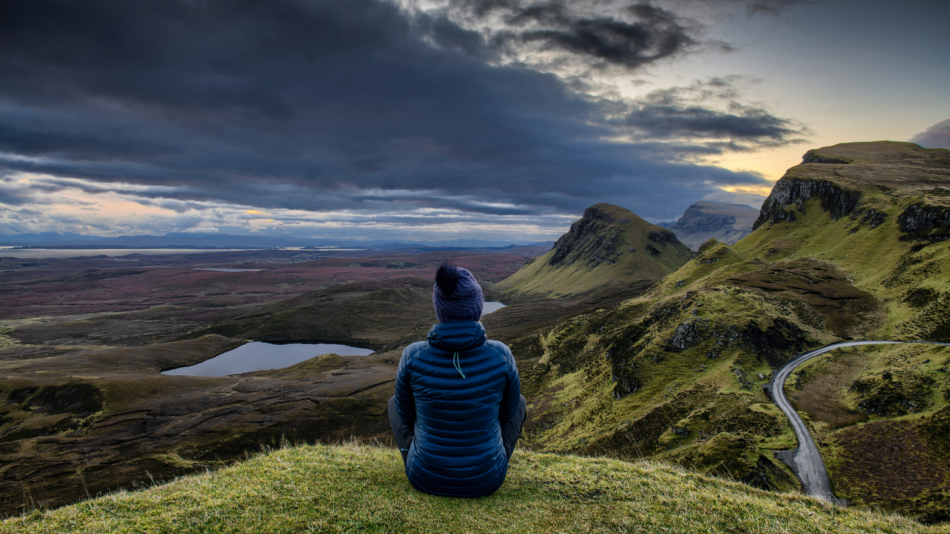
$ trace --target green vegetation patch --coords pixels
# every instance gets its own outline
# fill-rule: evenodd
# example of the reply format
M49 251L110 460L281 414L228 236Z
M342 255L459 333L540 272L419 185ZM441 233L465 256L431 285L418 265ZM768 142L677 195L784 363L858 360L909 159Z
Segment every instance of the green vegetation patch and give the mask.
M530 533L567 532L758 532L830 532L950 532L950 527L927 527L900 516L840 508L800 495L763 492L735 482L693 474L655 462L629 462L517 451L503 487L492 496L478 499L455 499L430 496L414 490L407 481L399 454L395 450L361 446L305 446L275 451L220 471L181 478L169 484L134 492L119 492L52 511L37 510L25 516L6 519L0 526L0 532L289 532L495 532Z
M527 295L538 297L577 295L607 286L616 286L644 280L655 280L679 268L691 258L692 254L688 247L679 242L673 233L661 227L651 224L623 208L608 204L597 204L585 210L584 216L573 224L570 231L562 236L548 253L522 267L517 273L495 285L495 289L506 293L509 298Z

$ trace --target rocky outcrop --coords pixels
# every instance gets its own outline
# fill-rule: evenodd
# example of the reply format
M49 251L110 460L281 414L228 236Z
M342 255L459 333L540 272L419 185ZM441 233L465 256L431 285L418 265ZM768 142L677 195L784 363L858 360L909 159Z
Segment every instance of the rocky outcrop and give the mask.
M615 218L595 207L589 207L581 219L572 224L568 232L560 237L552 248L553 254L547 262L553 267L569 265L579 261L588 266L594 266L601 263L613 264L621 253L617 243L623 241L622 233L610 228L614 223L621 225L629 223L629 218Z
M746 205L720 203L704 201L700 201L692 205L684 212L683 216L668 227L676 234L677 238L695 251L700 245L710 239L714 239L727 244L734 244L752 231L752 225L758 215L758 210Z
M599 209L595 205L586 209L583 214L582 220L594 221L598 221L610 224L617 223L623 225L629 223L629 218L624 217L622 218L614 218L607 213Z
M602 202L586 209L582 218L574 222L566 233L559 238L547 254L524 265L517 273L497 284L496 289L506 293L534 293L548 296L584 293L608 285L620 285L658 279L676 270L691 259L692 253L673 233L650 223L621 207Z
M825 156L821 155L815 150L809 150L803 157L802 164L814 163L829 164L848 164L852 162L849 158Z
M719 357L723 348L740 347L753 351L759 359L763 359L773 368L782 367L788 360L791 352L803 350L809 343L806 333L795 324L783 319L776 319L773 324L765 328L753 321L741 328L733 324L705 319L691 319L677 326L667 344L672 351L682 351L710 341L706 355L708 359L715 359Z
M908 206L898 217L898 222L900 230L905 233L918 232L925 232L933 230L950 230L950 208L937 206L926 206L919 203Z
M883 416L896 416L920 412L931 404L933 380L931 377L910 371L890 369L883 371L879 377L866 377L853 382L849 390L856 393L863 399L858 402L858 410L872 415Z
M674 243L678 240L674 232L668 231L659 230L648 233L648 240L658 243Z
M879 227L886 219L887 215L885 212L874 209L867 209L860 220L860 224L866 224L869 229L873 229Z
M763 205L758 218L753 225L753 230L767 223L771 225L781 222L791 222L796 220L795 213L785 209L793 205L801 213L805 212L805 203L814 198L819 198L822 209L830 214L832 218L836 220L852 213L856 207L862 194L858 191L844 189L829 181L789 177L785 177L778 182Z

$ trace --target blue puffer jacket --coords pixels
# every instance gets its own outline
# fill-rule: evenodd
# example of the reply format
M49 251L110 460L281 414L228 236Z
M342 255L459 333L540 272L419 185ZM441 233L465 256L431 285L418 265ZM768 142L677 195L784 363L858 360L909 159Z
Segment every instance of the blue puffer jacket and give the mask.
M407 347L403 353L398 367L395 394L396 411L406 426L415 430L406 463L406 474L413 486L427 493L446 496L475 497L490 495L500 487L505 478L508 462L502 440L500 423L514 417L520 398L520 381L515 361L508 347L501 342L488 340L483 326L478 322L436 324L429 332L427 342L418 342Z

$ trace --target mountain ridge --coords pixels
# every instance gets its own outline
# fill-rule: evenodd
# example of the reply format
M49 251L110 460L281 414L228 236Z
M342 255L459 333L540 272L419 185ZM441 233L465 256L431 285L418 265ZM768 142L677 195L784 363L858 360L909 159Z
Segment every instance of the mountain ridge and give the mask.
M666 227L676 234L677 238L693 250L697 250L702 243L712 239L731 245L747 235L752 231L752 226L759 214L759 210L746 205L713 202L707 201L700 201L691 205L678 220Z
M671 231L648 222L622 207L601 203L586 209L582 217L572 224L568 232L561 236L547 254L533 259L513 275L495 286L497 290L514 295L554 296L584 293L600 287L657 279L674 270L688 261L692 254L688 247L679 242Z

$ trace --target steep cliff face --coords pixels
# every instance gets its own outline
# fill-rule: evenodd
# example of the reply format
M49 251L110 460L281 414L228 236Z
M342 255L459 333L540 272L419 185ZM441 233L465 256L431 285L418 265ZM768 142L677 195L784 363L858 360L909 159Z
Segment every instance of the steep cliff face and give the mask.
M778 182L764 203L758 217L753 226L754 230L766 223L773 224L780 222L792 222L796 220L796 214L786 208L794 205L801 214L805 212L804 204L813 198L820 199L821 208L830 214L833 219L838 219L853 212L861 197L861 192L843 189L832 182L823 180L815 180L791 177L785 177Z
M579 263L591 268L604 263L610 265L615 264L621 254L625 235L623 227L631 221L628 217L615 218L606 212L594 207L586 209L581 219L572 224L569 231L558 239L552 249L553 254L548 257L547 264L556 267L562 267Z
M691 258L692 253L671 231L649 223L624 208L608 204L598 204L585 210L582 218L571 225L569 231L560 237L548 253L531 261L511 277L496 285L496 289L506 292L555 296L581 293L604 286L658 279L682 266Z
M922 203L916 203L907 207L898 217L898 223L901 231L907 234L912 234L916 237L931 240L944 240L950 237L947 232L950 231L950 207L942 206L929 206Z
M870 216L880 216L888 206L897 203L908 209L901 216L901 231L913 232L950 227L950 151L941 149L925 149L911 143L875 142L871 143L848 143L807 151L801 164L790 168L782 179L778 181L763 205L753 229L785 222L792 222L805 213L805 203L814 198L818 198L821 209L835 220L848 216L852 218L868 216L867 209L877 209ZM908 201L917 207L904 206ZM854 211L860 206L866 206L863 210ZM877 225L884 221L879 218Z
M692 249L697 250L702 243L712 239L731 245L735 243L747 235L752 231L753 224L759 214L758 210L746 205L701 201L692 205L686 210L681 218L669 227L675 234L678 239Z

